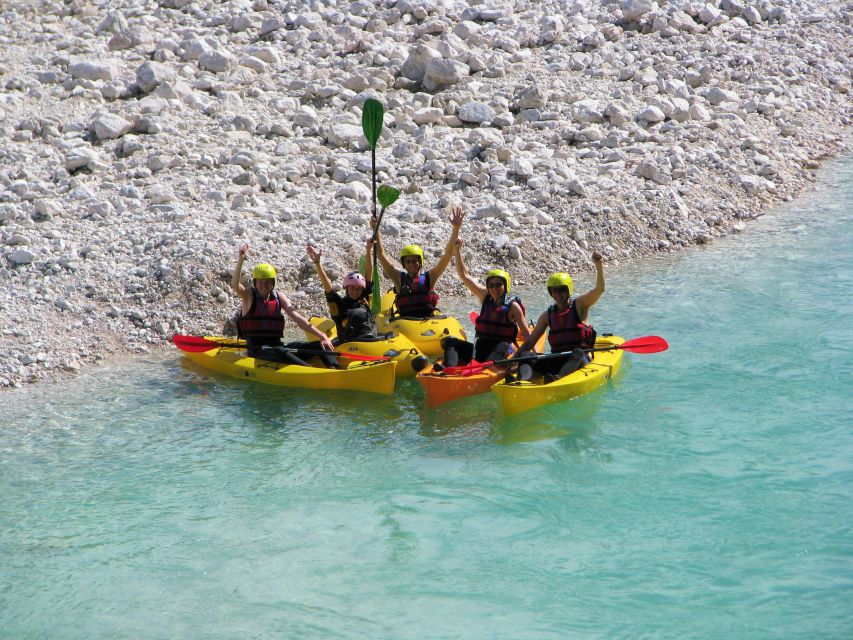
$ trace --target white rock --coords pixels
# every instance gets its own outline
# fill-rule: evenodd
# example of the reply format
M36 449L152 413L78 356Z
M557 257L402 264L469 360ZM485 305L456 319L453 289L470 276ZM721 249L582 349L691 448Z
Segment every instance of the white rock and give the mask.
M641 161L638 165L635 171L635 174L648 180L654 180L660 172L659 168L655 163L647 161Z
M648 105L637 113L636 118L639 121L644 121L651 124L664 121L666 117L663 111L660 107L653 105Z
M426 70L431 61L441 59L441 54L435 49L422 43L409 50L408 56L401 70L401 75L405 77L418 82L423 82Z
M327 139L330 144L335 147L346 148L362 139L363 135L363 131L361 126L352 125L346 124L334 123L329 126L327 133Z
M65 157L64 164L65 169L70 172L87 166L93 162L98 162L99 158L96 152L92 149L88 147L76 147L68 152Z
M112 67L109 63L89 60L74 60L69 66L68 71L72 78L84 79L93 81L102 80L108 81L113 79L114 75L114 71Z
M573 115L573 119L578 122L585 123L598 123L603 121L604 117L600 106L596 100L581 100L572 104Z
M440 122L444 115L444 111L439 108L429 107L427 108L418 109L413 116L413 120L417 125L430 124L434 124Z
M150 93L163 82L175 80L176 75L175 71L170 67L158 62L150 61L144 63L137 68L136 75L136 83L144 93Z
M371 188L360 182L352 182L338 189L334 194L335 198L345 198L352 199L361 203L365 203L369 201L371 197Z
M32 263L34 259L34 255L29 251L22 249L17 249L12 251L9 258L12 263L16 265L23 265Z
M619 0L619 5L622 11L624 19L630 21L636 21L652 11L653 5L652 0Z
M733 91L722 89L718 87L713 87L707 91L706 98L710 104L716 106L724 102L741 102L738 94Z
M133 124L117 114L109 113L104 113L95 117L90 124L90 130L92 130L98 140L106 140L119 138L129 132Z
M435 91L456 84L469 75L470 71L468 65L454 60L434 59L428 63L424 73L423 86L428 91Z
M490 122L495 118L496 114L495 110L487 104L480 102L466 102L459 110L457 115L461 121L470 123L481 124L486 122Z
M230 69L234 59L232 55L226 51L217 49L205 52L198 57L198 64L200 68L215 73L222 73L226 72Z

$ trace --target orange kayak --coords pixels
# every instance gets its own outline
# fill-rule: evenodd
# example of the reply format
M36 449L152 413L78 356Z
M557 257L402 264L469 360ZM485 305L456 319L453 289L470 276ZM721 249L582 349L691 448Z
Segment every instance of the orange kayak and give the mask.
M479 373L467 376L457 375L449 375L442 372L434 372L434 365L430 365L418 373L416 378L425 391L427 407L433 408L445 403L461 398L488 392L496 383L503 379L506 372L505 367L497 367L486 369ZM544 345L545 338L544 334L535 347L535 352L542 352Z

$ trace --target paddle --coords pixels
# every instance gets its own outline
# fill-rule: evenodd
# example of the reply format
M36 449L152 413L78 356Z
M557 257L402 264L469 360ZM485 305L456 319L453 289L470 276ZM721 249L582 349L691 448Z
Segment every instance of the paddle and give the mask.
M468 364L444 369L444 373L448 375L458 375L467 376L474 375L490 367L511 363L535 361L567 356L568 352L537 354L522 357ZM624 350L634 353L641 353L645 354L661 352L667 350L669 345L661 336L646 336L627 341L619 345L586 349L585 352L610 351L616 349Z
M371 150L372 192L372 208L371 213L374 218L377 214L376 207L377 196L376 173L376 145L381 134L384 115L384 107L377 99L369 98L363 103L362 120L362 128ZM371 298L371 311L375 316L381 312L381 299L378 272L378 249L374 246L373 270L374 291ZM379 226L378 219L374 230L373 239L375 243L378 232Z
M202 337L175 334L172 339L174 344L183 351L188 352L205 352L217 348L246 348L245 343L212 341ZM291 352L307 355L335 355L347 359L359 361L388 361L390 358L383 356L372 356L322 350L300 349L285 349Z

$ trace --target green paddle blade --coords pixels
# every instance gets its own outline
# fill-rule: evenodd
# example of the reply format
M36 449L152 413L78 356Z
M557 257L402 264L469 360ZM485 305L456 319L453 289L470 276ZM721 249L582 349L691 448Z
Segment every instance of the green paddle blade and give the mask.
M366 260L364 255L359 257L358 270L363 276L367 276L367 267Z
M363 131L371 149L375 149L378 140L383 126L384 107L377 99L369 98L363 103L362 122Z
M377 188L377 198L382 208L385 209L395 202L400 197L400 191L396 188L385 185L383 185Z

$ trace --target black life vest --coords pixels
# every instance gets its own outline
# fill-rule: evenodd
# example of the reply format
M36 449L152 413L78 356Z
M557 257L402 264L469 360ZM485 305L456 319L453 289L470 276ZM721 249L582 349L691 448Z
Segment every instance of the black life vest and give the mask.
M267 300L262 299L258 291L253 286L252 291L253 299L252 304L248 312L237 320L238 336L254 342L260 340L266 342L281 339L285 325L285 319L282 313L280 301L274 290Z
M428 272L423 273L412 280L405 271L400 271L401 290L397 292L396 299L397 310L400 316L407 317L426 317L434 314L439 298L432 288Z
M475 334L477 338L483 338L489 340L515 342L518 334L518 325L509 318L510 308L513 302L517 302L524 314L525 308L519 296L504 293L501 304L496 305L492 297L487 295L482 304L481 310L475 324Z
M376 336L376 325L370 310L368 297L372 291L372 283L368 283L360 297L354 300L345 294L329 293L326 297L331 317L335 321L338 337L343 341L356 339L363 336Z
M596 333L592 326L581 321L575 307L575 301L573 298L569 303L568 308L561 312L557 310L557 304L552 304L548 309L548 317L549 329L548 340L552 353L568 352L576 348L586 349L594 348Z

